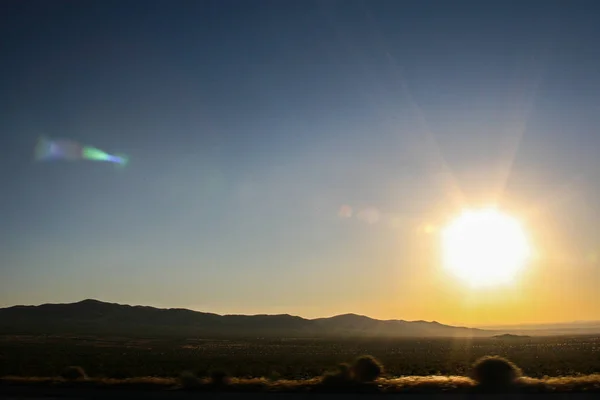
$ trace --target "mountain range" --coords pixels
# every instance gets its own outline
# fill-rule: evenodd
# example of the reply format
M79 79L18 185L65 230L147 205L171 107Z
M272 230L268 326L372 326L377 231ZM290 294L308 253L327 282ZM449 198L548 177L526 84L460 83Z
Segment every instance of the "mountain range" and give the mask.
M326 318L308 319L287 314L273 315L221 315L184 309L163 309L145 306L135 306L116 304L90 299L68 304L45 304L37 306L16 306L0 309L0 334L25 334L82 335L113 335L142 337L155 336L200 337L345 337L502 337L507 334L541 336L565 335L600 334L600 321L551 324L500 326L481 328L471 328L446 325L433 321L379 320L356 314L347 314Z
M165 309L143 306L133 306L109 303L89 299L78 302L66 304L45 304L37 306L16 306L0 309L0 334L53 334L98 335L155 336L202 336L206 337L229 336L292 337L349 336L361 337L366 336L389 337L486 337L505 332L444 325L437 322L393 320L379 320L355 314L345 314L328 318L308 319L285 314L279 315L221 315L182 309Z

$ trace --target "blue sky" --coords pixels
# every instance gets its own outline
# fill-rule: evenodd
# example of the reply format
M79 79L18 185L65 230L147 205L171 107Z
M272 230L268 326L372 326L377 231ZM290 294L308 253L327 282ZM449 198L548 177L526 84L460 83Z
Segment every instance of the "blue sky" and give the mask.
M2 63L0 67L0 146L6 151L0 162L0 306L74 301L89 297L116 302L190 308L225 313L289 313L312 317L353 311L382 318L429 319L455 323L480 323L492 297L479 301L480 311L459 307L460 300L474 295L436 273L435 235L416 234L423 224L439 225L462 206L477 206L494 200L526 220L542 257L520 290L529 310L515 314L515 305L501 304L486 314L494 323L541 322L572 319L600 319L598 236L600 88L599 6L593 1L226 1L11 1L3 3L0 21ZM34 163L35 140L40 136L67 138L111 152L128 154L132 160L126 169L89 161ZM339 217L344 204L352 208L352 218Z

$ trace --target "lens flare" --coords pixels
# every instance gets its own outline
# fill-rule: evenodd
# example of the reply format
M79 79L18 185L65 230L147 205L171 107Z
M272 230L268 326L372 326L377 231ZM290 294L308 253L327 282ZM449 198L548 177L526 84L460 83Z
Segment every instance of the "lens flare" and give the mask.
M109 162L125 167L128 163L128 157L124 155L112 155L97 148L89 146L84 146L75 141L63 139L51 140L42 136L38 141L35 148L34 155L36 161L66 160L69 161L86 160L102 162Z

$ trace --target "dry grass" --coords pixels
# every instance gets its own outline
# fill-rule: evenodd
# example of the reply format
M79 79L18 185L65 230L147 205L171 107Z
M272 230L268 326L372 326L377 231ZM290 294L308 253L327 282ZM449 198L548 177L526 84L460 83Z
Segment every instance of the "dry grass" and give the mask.
M378 380L378 384L382 386L382 391L387 392L428 392L466 392L474 388L476 384L473 380L467 377L459 376L407 376L398 378L382 379Z
M321 391L350 392L363 391L387 393L439 393L444 392L463 393L478 389L476 384L471 378L460 376L408 376L395 378L379 378L375 382L367 384L350 383L331 387L322 383L322 378L315 378L307 380L279 380L273 381L267 378L230 378L227 384L216 388L209 379L198 379L198 385L191 388L184 388L177 378L144 377L125 379L91 378L75 381L66 380L62 378L40 377L6 377L0 378L0 386L10 385L15 386L71 388L107 390L111 389L130 390L184 390L205 391L214 390L240 392L316 392ZM524 377L519 379L517 387L518 391L527 392L545 393L552 392L600 392L600 374L583 376L551 377L540 379Z
M177 380L173 378L143 377L123 379L101 378L89 378L82 380L68 380L61 377L9 377L0 378L0 385L27 386L56 387L89 388L108 389L117 388L140 389L138 390L149 389L168 389L177 385Z
M573 376L555 377L549 377L542 379L526 378L528 377L521 378L522 384L527 387L542 387L551 392L579 392L583 391L590 392L600 392L600 374L594 374L592 375Z

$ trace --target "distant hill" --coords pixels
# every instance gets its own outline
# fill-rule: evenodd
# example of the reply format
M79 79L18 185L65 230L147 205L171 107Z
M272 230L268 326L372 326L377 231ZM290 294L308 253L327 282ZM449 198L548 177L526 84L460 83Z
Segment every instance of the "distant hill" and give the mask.
M500 334L502 335L497 335L493 336L493 338L498 339L508 340L515 339L524 339L531 338L531 336L526 335L506 334Z
M565 336L578 335L596 335L600 334L600 321L576 321L572 322L555 323L541 324L533 324L511 325L497 326L481 327L482 329L500 331L504 333L521 336L525 335L538 336L554 336L561 335Z
M0 309L0 334L66 334L89 335L168 336L250 336L283 337L360 336L413 337L489 337L500 332L444 325L437 322L393 320L378 320L363 316L352 314L339 315L329 318L309 319L288 315L220 315L183 309L161 309L152 307L123 305L103 302L96 300L85 300L80 302L67 304L47 304L36 306L17 306Z

